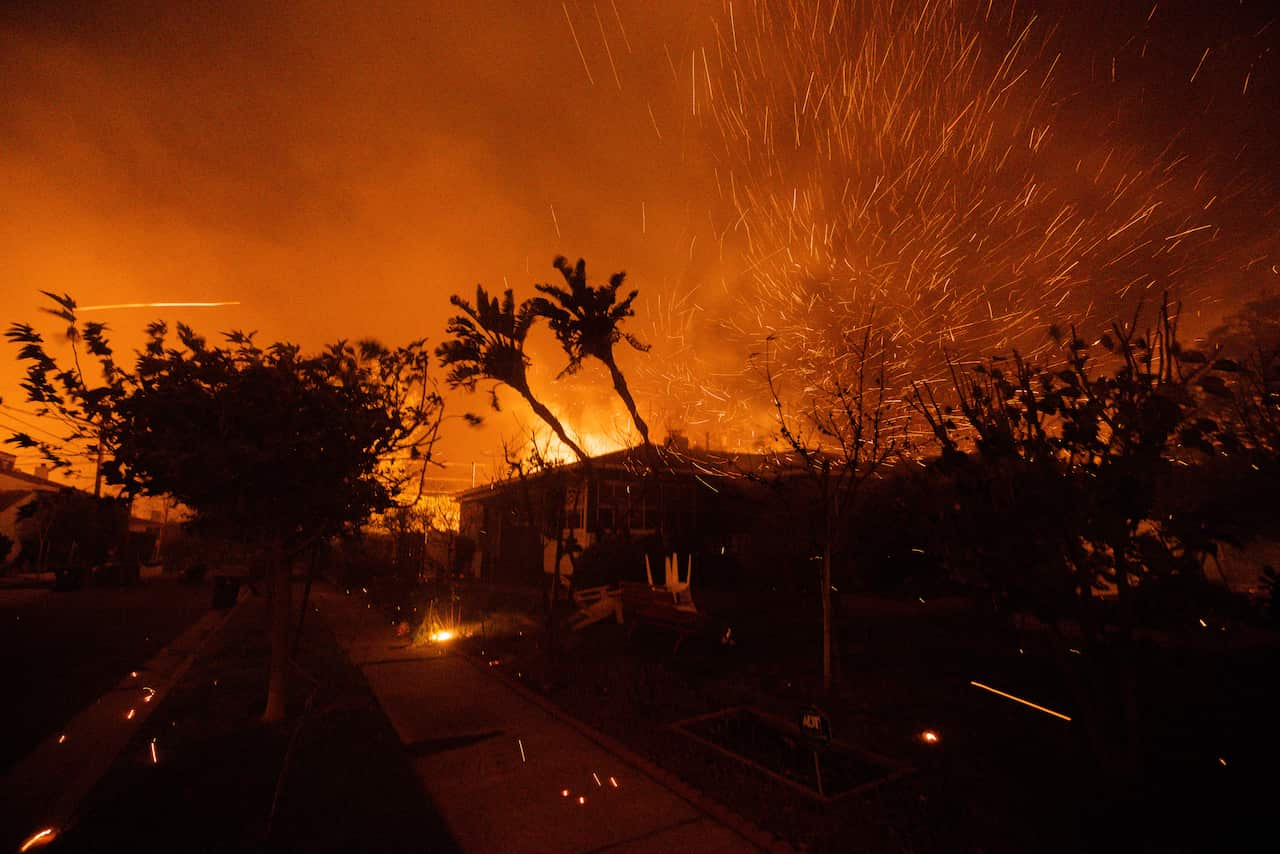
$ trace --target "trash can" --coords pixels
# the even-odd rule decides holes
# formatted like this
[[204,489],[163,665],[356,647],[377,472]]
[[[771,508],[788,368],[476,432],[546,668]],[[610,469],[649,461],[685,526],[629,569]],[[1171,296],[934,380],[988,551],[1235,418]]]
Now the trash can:
[[228,609],[234,606],[237,600],[241,582],[240,577],[225,575],[216,575],[213,580],[213,595],[212,608],[217,609]]

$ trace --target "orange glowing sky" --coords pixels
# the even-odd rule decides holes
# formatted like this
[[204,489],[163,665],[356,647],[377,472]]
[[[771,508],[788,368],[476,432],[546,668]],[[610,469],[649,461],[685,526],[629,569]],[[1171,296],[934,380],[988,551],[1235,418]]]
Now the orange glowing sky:
[[[223,300],[240,304],[196,311],[123,309],[103,315],[126,347],[150,319],[184,319],[206,334],[237,327],[314,348],[334,339],[375,336],[391,344],[422,336],[439,341],[451,293],[473,294],[475,283],[531,296],[533,282],[551,280],[553,255],[583,256],[597,278],[623,268],[641,293],[635,331],[652,340],[655,325],[669,335],[648,357],[622,352],[624,370],[681,351],[679,315],[724,303],[744,263],[714,237],[717,163],[688,106],[686,61],[727,3],[623,0],[478,3],[457,1],[411,4],[305,2],[290,4],[51,3],[0,13],[0,253],[3,267],[1,323],[39,319],[40,289],[72,293],[83,305]],[[1255,3],[1233,29],[1207,30],[1190,20],[1171,29],[1150,53],[1180,79],[1203,45],[1230,52],[1253,75],[1238,125],[1218,129],[1243,141],[1218,158],[1245,172],[1275,149],[1274,121],[1257,118],[1276,106],[1275,29]],[[523,409],[514,405],[479,431],[451,420],[438,451],[460,473],[491,458]],[[550,386],[554,370],[538,370],[534,378],[575,424],[606,433],[623,411],[587,377],[568,390]],[[1129,18],[1141,22],[1149,1],[1105,21],[1112,46],[1070,63],[1085,70],[1124,45]],[[1179,94],[1171,91],[1144,121],[1160,126],[1157,143],[1177,133]],[[0,398],[24,407],[8,344],[0,359]],[[746,355],[711,337],[698,343],[712,367],[741,363]],[[1245,212],[1265,225],[1254,249],[1274,256],[1275,210],[1256,209]],[[662,433],[661,381],[642,387],[639,401]],[[483,397],[450,399],[450,413],[485,410]],[[1239,87],[1237,69],[1209,64],[1224,86]],[[1141,82],[1143,97],[1156,98],[1161,65]],[[1044,0],[1045,13],[1059,16],[1075,6]],[[1196,5],[1173,3],[1173,20]],[[1062,37],[1080,43],[1079,23]],[[535,354],[551,348],[546,337],[535,342]]]

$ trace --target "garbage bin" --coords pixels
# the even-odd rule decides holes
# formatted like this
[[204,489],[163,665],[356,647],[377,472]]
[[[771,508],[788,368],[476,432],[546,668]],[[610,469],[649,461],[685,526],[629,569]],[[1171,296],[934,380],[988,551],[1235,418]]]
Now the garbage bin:
[[237,600],[241,582],[240,577],[225,575],[216,575],[213,580],[213,595],[212,608],[217,609],[227,609],[233,607]]

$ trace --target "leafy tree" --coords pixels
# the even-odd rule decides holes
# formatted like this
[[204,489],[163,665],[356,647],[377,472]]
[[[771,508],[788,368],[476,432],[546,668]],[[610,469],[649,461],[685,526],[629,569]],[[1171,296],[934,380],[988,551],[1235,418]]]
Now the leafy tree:
[[[185,325],[178,325],[176,345],[169,344],[167,326],[157,322],[148,328],[148,340],[130,372],[116,366],[105,337],[99,336],[96,352],[108,381],[102,394],[72,385],[60,405],[94,407],[105,415],[100,424],[115,457],[104,465],[105,478],[129,495],[169,495],[195,512],[194,525],[267,551],[272,565],[271,670],[264,721],[279,721],[285,716],[291,561],[300,551],[320,539],[354,528],[374,513],[389,506],[408,480],[404,472],[384,464],[392,455],[427,461],[439,427],[443,406],[427,372],[431,355],[421,340],[392,351],[368,341],[358,347],[340,341],[317,355],[304,355],[296,345],[281,343],[259,348],[251,334],[228,332],[223,345],[213,346]],[[39,348],[28,354],[43,369],[46,357]],[[61,303],[75,326],[74,301]]]
[[906,420],[901,421],[902,435],[896,433],[894,405],[886,390],[886,342],[881,335],[873,339],[872,326],[868,323],[847,358],[835,364],[824,380],[805,389],[803,407],[797,415],[785,405],[774,370],[766,354],[765,372],[780,436],[799,462],[817,494],[820,512],[822,557],[819,584],[822,620],[822,682],[824,692],[829,692],[832,684],[833,615],[831,599],[833,558],[842,551],[851,524],[859,509],[865,485],[904,449]]
[[[24,448],[37,450],[54,468],[71,469],[72,465],[65,447],[79,447],[95,458],[94,496],[101,495],[103,459],[107,449],[104,439],[113,418],[111,402],[119,372],[105,337],[107,329],[104,323],[88,322],[81,326],[75,315],[75,303],[71,296],[42,291],[55,305],[41,310],[67,323],[65,338],[71,347],[71,364],[63,369],[47,351],[44,337],[29,324],[13,323],[4,336],[20,347],[18,359],[27,363],[26,376],[21,384],[28,402],[35,404],[38,415],[56,420],[66,430],[61,447],[40,441],[25,432],[16,432],[5,442]],[[96,386],[82,367],[82,355],[95,356],[101,367],[103,383]]]

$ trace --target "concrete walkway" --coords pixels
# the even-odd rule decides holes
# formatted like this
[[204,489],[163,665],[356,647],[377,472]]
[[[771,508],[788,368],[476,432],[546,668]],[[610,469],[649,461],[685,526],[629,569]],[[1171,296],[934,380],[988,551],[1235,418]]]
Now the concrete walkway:
[[580,725],[571,725],[551,710],[469,660],[440,649],[410,648],[363,599],[325,588],[313,592],[319,613],[367,680],[410,754],[416,773],[465,852],[664,852],[697,850],[702,854],[764,850],[750,840],[750,834],[721,820],[725,812],[642,771],[644,760],[606,749]]

